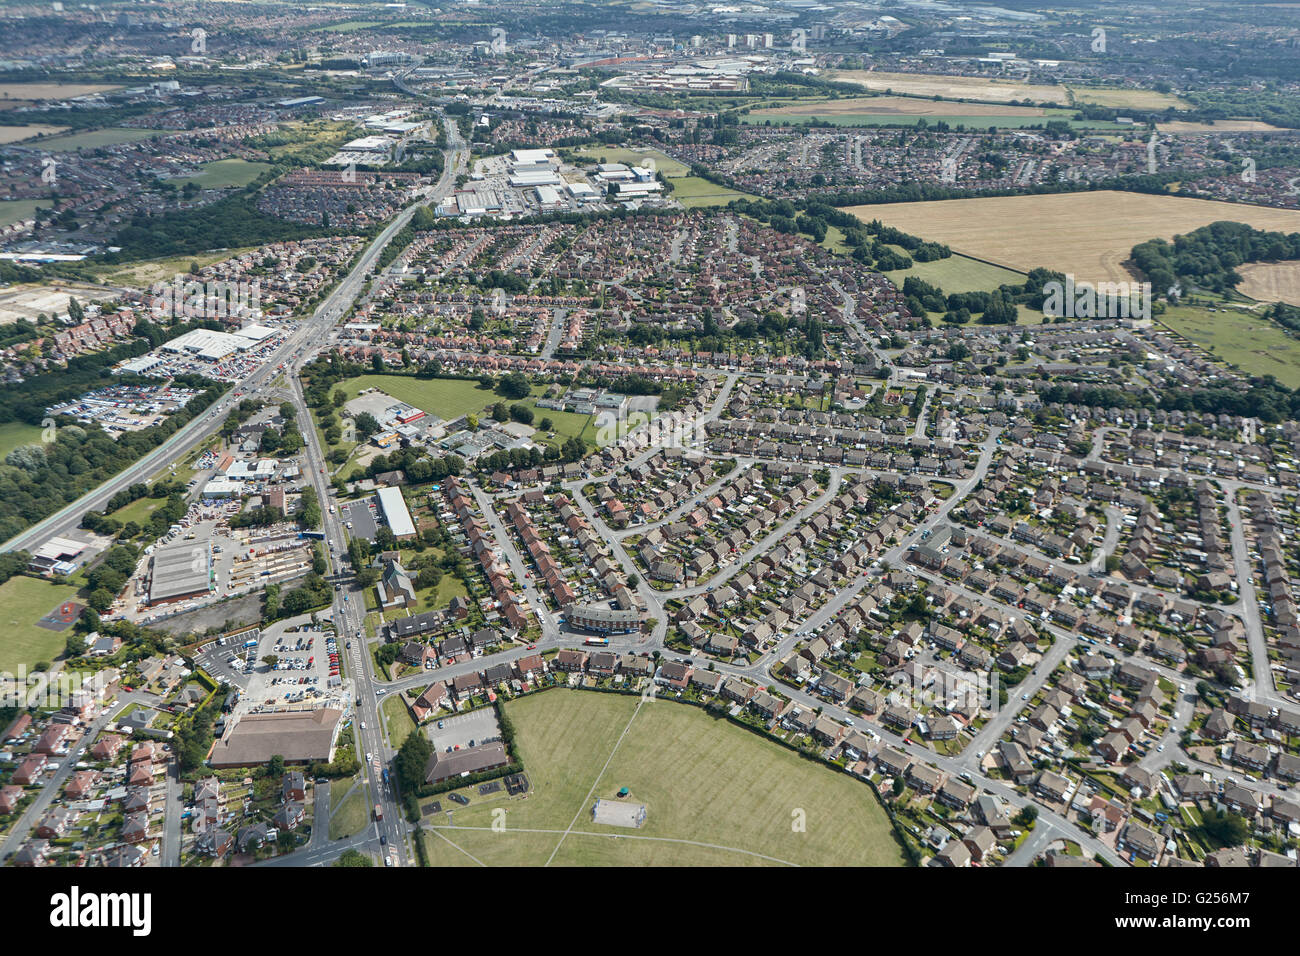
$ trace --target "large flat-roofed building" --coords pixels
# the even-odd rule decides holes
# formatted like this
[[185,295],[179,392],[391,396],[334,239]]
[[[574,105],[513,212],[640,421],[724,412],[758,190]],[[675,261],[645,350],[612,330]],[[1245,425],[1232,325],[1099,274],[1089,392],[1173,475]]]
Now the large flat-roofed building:
[[552,164],[556,159],[556,154],[552,149],[544,148],[540,149],[516,149],[511,151],[511,164],[516,167],[546,167]]
[[208,763],[214,768],[258,766],[266,763],[275,755],[281,755],[286,763],[330,762],[333,758],[344,711],[333,708],[321,708],[306,712],[252,714],[242,717],[214,747]]
[[415,537],[416,529],[405,502],[400,488],[388,487],[380,490],[376,495],[385,520],[396,538],[400,540]]
[[233,333],[200,328],[193,330],[166,342],[160,347],[164,351],[174,353],[187,353],[203,360],[216,362],[230,355],[248,350],[277,335],[276,329],[258,325],[250,325]]
[[642,623],[642,616],[640,610],[624,610],[573,604],[565,609],[565,621],[573,627],[599,633],[630,633],[640,630]]
[[175,602],[208,594],[211,580],[211,542],[209,537],[195,540],[178,542],[158,547],[153,554],[149,593],[149,605],[155,605]]
[[426,783],[435,784],[465,774],[471,774],[506,766],[509,762],[504,744],[498,742],[454,751],[450,754],[435,752],[431,755],[426,766]]
[[557,172],[548,168],[537,169],[527,168],[509,173],[507,180],[510,187],[517,188],[532,188],[540,186],[560,187],[564,182]]

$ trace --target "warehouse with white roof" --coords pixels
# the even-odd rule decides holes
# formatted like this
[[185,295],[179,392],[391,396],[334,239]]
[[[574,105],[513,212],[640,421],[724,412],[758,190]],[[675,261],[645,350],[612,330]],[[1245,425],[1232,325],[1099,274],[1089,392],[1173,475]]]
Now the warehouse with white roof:
[[400,489],[396,487],[387,487],[379,490],[377,497],[383,517],[396,538],[400,540],[416,536],[416,529]]

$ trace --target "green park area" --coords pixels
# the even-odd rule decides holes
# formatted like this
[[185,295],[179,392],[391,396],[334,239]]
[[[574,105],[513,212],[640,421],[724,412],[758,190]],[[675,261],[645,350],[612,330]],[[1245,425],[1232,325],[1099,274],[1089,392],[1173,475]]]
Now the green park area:
[[[517,753],[533,790],[525,796],[509,798],[503,789],[484,797],[473,787],[464,789],[470,805],[458,808],[443,794],[436,799],[455,813],[423,816],[424,840],[431,866],[496,865],[903,865],[904,859],[883,809],[868,786],[800,757],[745,730],[690,706],[660,700],[642,704],[639,697],[557,689],[507,702],[505,712],[515,728]],[[593,823],[592,808],[597,798],[646,806],[644,825],[632,828]],[[503,833],[492,829],[497,809],[505,809]]]
[[0,671],[14,673],[21,664],[29,669],[38,662],[51,662],[63,653],[70,630],[57,631],[37,626],[37,622],[64,601],[73,600],[77,588],[19,575],[0,585],[0,624],[3,628],[3,634],[0,638]]
[[169,181],[178,186],[183,186],[191,183],[203,189],[219,189],[248,185],[271,166],[266,163],[248,161],[241,158],[230,158],[210,162],[203,165],[196,175],[174,179]]

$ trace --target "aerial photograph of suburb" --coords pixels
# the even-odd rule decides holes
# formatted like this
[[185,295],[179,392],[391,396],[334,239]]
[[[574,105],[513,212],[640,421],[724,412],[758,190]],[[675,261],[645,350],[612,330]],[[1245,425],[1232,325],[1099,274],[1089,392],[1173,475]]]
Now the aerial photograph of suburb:
[[[1298,867],[1300,839],[1300,4],[1215,0],[0,0],[0,870],[50,925],[148,936],[148,911],[96,888],[149,888],[155,939],[170,910],[244,911],[251,887],[286,927],[322,916],[322,901],[385,886],[385,901],[475,893],[477,921],[508,899],[558,918],[575,903],[652,903],[582,871],[758,867],[857,869],[889,914],[932,923],[946,869],[1003,869],[953,900],[1025,912],[1055,936],[1070,925],[1240,931],[1286,913],[1262,868]],[[483,867],[577,869],[553,903],[472,873]],[[435,904],[399,933],[464,919],[459,907]],[[1059,880],[1087,913],[1044,901],[1037,880]],[[457,870],[413,884],[390,869]]]

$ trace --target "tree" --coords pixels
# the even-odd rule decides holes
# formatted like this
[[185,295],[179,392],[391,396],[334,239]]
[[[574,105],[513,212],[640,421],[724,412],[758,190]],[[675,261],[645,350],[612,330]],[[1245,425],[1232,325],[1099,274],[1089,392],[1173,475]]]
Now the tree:
[[1032,805],[1026,805],[1014,818],[1014,822],[1022,826],[1028,827],[1036,821],[1038,814],[1038,808]]
[[1249,833],[1249,826],[1242,816],[1222,810],[1204,814],[1201,830],[1208,839],[1222,847],[1238,846],[1244,843]]
[[415,793],[425,784],[426,766],[433,753],[433,746],[427,735],[418,731],[408,735],[396,758],[395,763],[399,785],[404,792]]
[[348,849],[343,852],[332,866],[339,867],[373,867],[372,861],[369,857],[354,849]]
[[114,598],[113,593],[104,588],[99,588],[91,592],[88,598],[88,605],[97,612],[102,613],[108,610],[112,605]]
[[265,769],[267,776],[274,778],[282,776],[285,770],[285,761],[283,755],[275,754],[268,761]]
[[531,393],[531,387],[527,376],[519,372],[515,372],[502,376],[496,386],[496,392],[507,399],[518,400],[525,398]]
[[278,663],[278,656],[274,654],[267,654],[260,660],[270,668],[275,668]]

